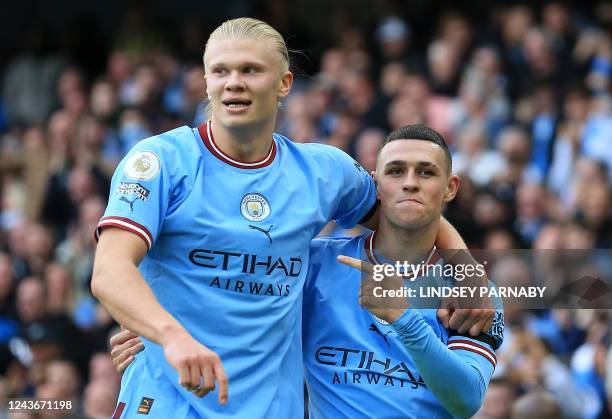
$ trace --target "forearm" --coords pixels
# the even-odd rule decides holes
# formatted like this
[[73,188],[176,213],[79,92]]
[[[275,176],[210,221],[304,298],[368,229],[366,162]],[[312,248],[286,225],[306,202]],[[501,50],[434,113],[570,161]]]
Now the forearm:
[[448,250],[452,250],[467,249],[467,245],[457,230],[450,223],[450,222],[443,217],[440,217],[438,232],[436,239],[436,245],[439,249]]
[[177,320],[161,306],[135,265],[126,260],[126,262],[104,263],[95,264],[92,280],[92,291],[116,321],[135,333],[159,344],[163,344],[163,337],[168,335],[172,332],[184,329]]
[[[438,251],[445,263],[457,266],[469,266],[476,267],[480,264],[478,262],[469,251],[465,242],[457,230],[443,217],[440,218],[438,233],[436,239],[436,244]],[[487,278],[486,272],[482,275],[478,274],[466,275],[466,279],[465,284],[479,286],[486,285]],[[469,308],[487,308],[485,307],[480,307],[475,303]]]
[[477,364],[470,359],[450,350],[437,336],[418,311],[411,309],[393,323],[405,347],[427,386],[447,410],[455,416],[464,417],[469,417],[476,413],[482,404],[488,381],[493,370],[481,372]]

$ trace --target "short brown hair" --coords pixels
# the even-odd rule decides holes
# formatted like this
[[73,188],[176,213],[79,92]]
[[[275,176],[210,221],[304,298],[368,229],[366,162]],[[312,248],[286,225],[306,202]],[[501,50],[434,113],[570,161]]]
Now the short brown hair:
[[452,158],[447,144],[441,134],[431,128],[421,124],[414,124],[412,125],[406,125],[399,128],[390,133],[384,140],[379,149],[379,153],[389,143],[396,140],[421,140],[433,142],[442,148],[445,154],[448,172],[448,173],[452,173]]

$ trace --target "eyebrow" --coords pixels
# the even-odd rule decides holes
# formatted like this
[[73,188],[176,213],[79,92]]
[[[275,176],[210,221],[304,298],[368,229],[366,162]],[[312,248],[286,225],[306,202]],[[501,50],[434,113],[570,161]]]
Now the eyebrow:
[[236,63],[218,62],[214,62],[210,64],[210,67],[224,66],[225,67],[232,65],[236,65],[239,67],[250,67],[248,66],[257,67],[262,67],[266,65],[267,64],[263,61],[248,61],[244,62],[241,62],[237,64]]
[[[427,167],[438,168],[438,167],[435,163],[428,161],[417,161],[414,165],[421,167]],[[405,160],[393,160],[393,161],[386,163],[384,167],[393,166],[404,166],[407,164]]]

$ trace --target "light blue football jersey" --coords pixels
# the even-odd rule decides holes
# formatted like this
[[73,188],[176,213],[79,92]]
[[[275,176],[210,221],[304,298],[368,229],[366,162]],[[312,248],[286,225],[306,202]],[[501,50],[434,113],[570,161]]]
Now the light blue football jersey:
[[[374,317],[369,311],[358,304],[361,276],[360,271],[337,262],[337,255],[345,255],[364,260],[368,258],[374,263],[378,262],[373,251],[373,234],[351,238],[326,238],[314,240],[311,245],[311,262],[304,292],[303,323],[303,352],[309,397],[309,414],[312,419],[347,417],[354,418],[448,418],[453,417],[432,392],[405,347],[396,329],[391,325]],[[419,329],[421,334],[434,332],[434,340],[443,342],[437,353],[444,356],[446,348],[469,359],[470,365],[456,357],[451,362],[460,362],[469,370],[475,365],[484,377],[492,375],[496,363],[495,350],[503,338],[503,308],[497,305],[496,323],[488,343],[467,336],[450,336],[448,330],[438,321],[436,308],[409,309],[406,313],[423,319],[428,327]],[[418,278],[412,284],[422,286],[424,281],[444,285],[445,279],[432,277]],[[426,302],[428,307],[438,307],[438,300]],[[454,379],[446,371],[443,379],[450,383]],[[424,353],[434,349],[432,344]]]
[[[182,127],[142,141],[122,160],[113,177],[108,206],[97,231],[109,226],[125,229],[141,237],[150,248],[139,269],[162,306],[178,319],[194,337],[220,356],[229,379],[229,402],[225,407],[218,404],[216,391],[200,399],[179,387],[177,372],[166,362],[161,346],[145,340],[144,361],[135,362],[124,375],[119,401],[125,403],[122,418],[135,416],[142,397],[153,399],[150,416],[168,418],[183,399],[200,417],[293,418],[303,415],[303,381],[300,333],[302,293],[309,260],[309,243],[331,219],[348,228],[359,222],[375,205],[375,188],[372,178],[352,158],[336,148],[319,144],[297,144],[276,133],[268,156],[260,162],[240,162],[224,154],[215,144],[209,123],[196,129]],[[177,391],[165,398],[158,390],[169,383]],[[157,380],[167,381],[158,386]]]

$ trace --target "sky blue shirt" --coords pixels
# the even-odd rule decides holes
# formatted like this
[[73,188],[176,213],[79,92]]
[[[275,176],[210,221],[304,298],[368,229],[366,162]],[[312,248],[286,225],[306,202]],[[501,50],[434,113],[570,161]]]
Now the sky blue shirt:
[[[276,133],[269,154],[260,162],[244,163],[226,155],[217,147],[208,124],[195,129],[182,127],[139,142],[120,163],[113,178],[108,206],[97,231],[110,226],[127,230],[141,237],[150,249],[138,268],[158,300],[193,336],[220,356],[229,379],[229,403],[225,406],[218,405],[216,392],[200,399],[180,387],[177,373],[166,361],[160,346],[145,340],[144,359],[131,365],[124,375],[119,401],[125,403],[122,418],[134,416],[143,397],[154,399],[150,414],[153,418],[176,414],[179,404],[187,403],[193,414],[205,417],[293,418],[303,415],[303,383],[300,332],[302,293],[309,260],[309,243],[329,220],[336,220],[344,227],[353,227],[371,210],[375,202],[375,186],[370,176],[349,156],[336,148],[319,144],[297,144]],[[177,394],[164,394],[159,388],[174,388]]]
[[[435,308],[409,309],[393,324],[380,321],[358,304],[361,274],[358,270],[338,263],[335,258],[341,254],[365,260],[372,236],[363,235],[352,239],[316,239],[311,246],[311,262],[304,292],[303,325],[303,341],[305,369],[310,400],[309,411],[311,418],[428,418],[469,417],[479,409],[496,363],[494,350],[501,344],[503,337],[503,313],[500,301],[496,301],[497,311],[494,323],[489,333],[475,338],[449,333],[438,320]],[[441,284],[447,279],[441,278],[417,278],[413,285],[423,285],[424,280],[433,284]],[[428,307],[437,307],[437,303],[429,302]]]

